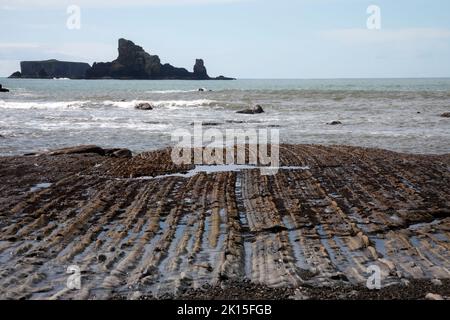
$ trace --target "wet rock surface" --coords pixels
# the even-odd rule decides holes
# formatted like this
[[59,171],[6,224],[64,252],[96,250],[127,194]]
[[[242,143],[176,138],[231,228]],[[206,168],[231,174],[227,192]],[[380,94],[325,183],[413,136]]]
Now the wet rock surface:
[[[257,168],[180,176],[194,166],[177,166],[172,163],[170,149],[140,154],[131,158],[109,157],[97,152],[76,152],[0,158],[0,264],[0,298],[65,299],[82,298],[109,299],[120,297],[207,297],[231,298],[244,290],[260,289],[262,298],[308,297],[313,299],[392,298],[424,299],[428,292],[448,297],[450,230],[450,155],[434,156],[407,155],[381,150],[339,146],[329,147],[310,145],[281,145],[280,150],[281,169],[275,176],[263,176]],[[381,271],[383,290],[366,294],[367,266],[377,265]],[[78,265],[82,273],[82,290],[71,290],[66,287],[69,265]],[[202,295],[197,292],[205,287],[211,289]]]
[[9,92],[9,90],[5,88],[4,89],[0,83],[0,92]]
[[140,103],[135,106],[135,109],[140,110],[153,110],[154,107],[149,103]]
[[240,110],[242,111],[238,111],[235,113],[242,114],[260,114],[265,112],[262,107],[261,105],[256,105],[250,109]]

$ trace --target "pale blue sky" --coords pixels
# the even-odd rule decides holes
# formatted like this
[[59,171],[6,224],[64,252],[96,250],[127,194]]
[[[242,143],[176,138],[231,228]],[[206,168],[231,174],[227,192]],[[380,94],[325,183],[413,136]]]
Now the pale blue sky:
[[[19,69],[19,60],[58,59],[89,62],[113,60],[117,55],[117,39],[123,37],[132,40],[153,54],[158,54],[163,62],[191,69],[196,58],[204,59],[210,75],[224,74],[241,78],[336,78],[359,77],[450,77],[450,1],[446,0],[264,0],[89,0],[0,0],[0,76],[6,76]],[[78,4],[81,8],[81,30],[70,30],[66,28],[67,4]],[[382,30],[366,30],[367,7],[374,4],[381,8]]]

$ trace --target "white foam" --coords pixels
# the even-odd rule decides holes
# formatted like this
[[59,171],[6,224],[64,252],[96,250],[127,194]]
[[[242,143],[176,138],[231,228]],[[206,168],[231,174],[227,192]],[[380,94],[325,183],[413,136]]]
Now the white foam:
[[198,92],[198,90],[156,90],[152,91],[147,91],[147,93],[165,94],[178,93],[183,93]]
[[188,107],[193,107],[210,106],[217,105],[217,102],[213,100],[203,99],[198,99],[196,100],[160,100],[156,101],[142,100],[120,101],[111,101],[109,100],[103,101],[103,105],[108,105],[120,108],[134,108],[137,104],[142,103],[148,103],[158,108],[165,108],[174,109]]
[[70,101],[48,102],[26,102],[6,101],[0,100],[0,108],[5,109],[33,109],[40,110],[57,109],[61,110],[68,109],[80,109],[85,107],[92,102],[88,101]]
[[108,100],[100,102],[84,101],[58,101],[54,102],[36,101],[8,101],[0,100],[0,109],[31,109],[48,110],[81,109],[89,107],[94,107],[102,106],[106,107],[111,106],[121,108],[134,109],[137,104],[142,103],[149,103],[157,108],[180,109],[187,107],[193,107],[214,106],[218,104],[215,100],[200,99],[198,100],[164,100],[154,101],[142,100],[120,101],[112,101]]

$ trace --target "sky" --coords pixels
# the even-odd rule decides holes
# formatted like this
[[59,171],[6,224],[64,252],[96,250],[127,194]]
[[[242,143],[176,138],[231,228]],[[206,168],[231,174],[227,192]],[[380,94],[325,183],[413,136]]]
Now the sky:
[[[159,55],[163,63],[167,63],[192,70],[196,58],[203,58],[211,76],[225,75],[241,78],[345,78],[450,77],[450,1],[444,0],[219,0],[0,0],[0,76],[7,76],[20,69],[19,62],[23,60],[39,60],[55,58],[61,60],[89,62],[112,61],[117,57],[117,42],[119,38],[126,38],[141,46],[149,53]],[[80,29],[68,29],[68,5],[77,5],[80,9]],[[380,29],[368,29],[367,21],[372,15],[366,11],[370,5],[376,5],[380,10]]]

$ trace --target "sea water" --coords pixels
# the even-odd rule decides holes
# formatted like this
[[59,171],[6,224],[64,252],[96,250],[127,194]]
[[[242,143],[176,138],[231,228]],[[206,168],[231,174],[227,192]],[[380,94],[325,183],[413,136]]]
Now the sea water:
[[[37,80],[0,78],[0,83],[11,93],[0,93],[0,155],[15,155],[35,151],[84,144],[95,144],[105,147],[124,147],[136,152],[152,150],[172,145],[171,136],[175,129],[191,129],[193,123],[199,121],[218,130],[234,129],[269,128],[280,130],[280,140],[285,143],[330,145],[337,144],[382,148],[400,152],[441,154],[450,152],[450,119],[439,117],[443,112],[450,112],[450,79],[383,79],[323,80],[247,80],[225,81],[130,81],[108,80]],[[255,116],[235,113],[254,104],[261,104],[266,112]],[[150,102],[155,108],[151,111],[135,110],[135,105],[140,102]],[[336,120],[343,125],[331,126],[327,124]],[[207,90],[200,93],[199,88]]]

